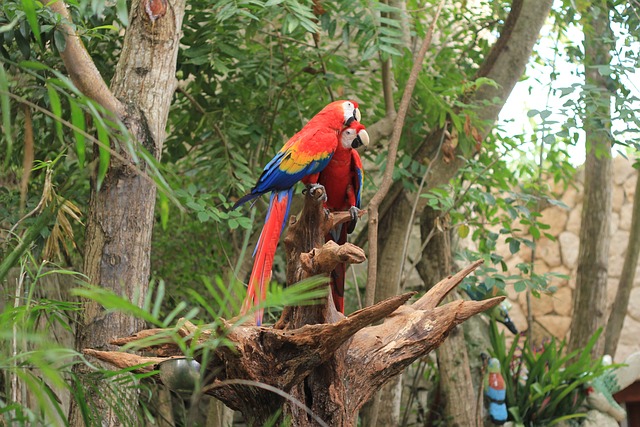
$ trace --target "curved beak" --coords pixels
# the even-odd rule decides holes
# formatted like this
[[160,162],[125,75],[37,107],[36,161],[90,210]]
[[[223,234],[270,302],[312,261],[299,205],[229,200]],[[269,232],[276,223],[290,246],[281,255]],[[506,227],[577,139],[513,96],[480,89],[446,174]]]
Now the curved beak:
[[361,113],[359,109],[360,108],[355,108],[352,116],[348,118],[344,124],[345,127],[347,127],[351,125],[351,123],[355,121],[360,122],[361,118]]
[[352,143],[352,148],[356,149],[357,148],[361,146],[365,146],[365,148],[368,146],[370,141],[369,136],[365,129],[363,129],[358,132],[358,134]]

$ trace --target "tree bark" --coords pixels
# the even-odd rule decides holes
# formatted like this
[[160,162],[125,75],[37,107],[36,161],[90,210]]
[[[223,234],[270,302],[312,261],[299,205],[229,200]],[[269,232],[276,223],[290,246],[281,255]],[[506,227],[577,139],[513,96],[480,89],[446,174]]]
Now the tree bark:
[[[584,197],[581,219],[580,242],[577,273],[569,351],[583,348],[598,329],[606,326],[606,295],[610,233],[612,172],[611,167],[611,129],[610,92],[607,86],[607,78],[600,73],[597,66],[610,64],[610,44],[604,39],[611,38],[608,9],[605,1],[590,6],[583,15],[584,40],[585,52],[584,60],[585,72],[585,109],[588,113],[583,118],[586,137],[586,151]],[[601,336],[592,351],[593,358],[604,355],[604,338]]]
[[640,253],[640,179],[637,179],[636,184],[631,226],[628,245],[624,263],[615,299],[613,303],[606,328],[605,339],[605,354],[609,354],[615,356],[624,320],[627,314],[630,296],[633,286],[637,266]]
[[[475,424],[476,418],[476,395],[471,375],[466,343],[462,328],[455,328],[444,343],[436,351],[437,358],[440,375],[440,391],[444,405],[443,415],[445,423],[450,426],[471,426]],[[418,269],[427,289],[431,288],[442,278],[448,276],[452,270],[452,262],[451,257],[452,249],[449,234],[448,223],[441,224],[440,213],[427,206],[424,210],[421,219],[421,236],[424,241],[434,228],[442,228],[437,230],[423,251],[420,265]],[[460,298],[455,291],[447,297],[448,302]]]
[[[394,215],[384,218],[380,225],[380,229],[385,231],[380,237],[379,243],[380,253],[378,268],[378,279],[375,294],[375,301],[379,302],[401,292],[399,280],[400,275],[401,259],[403,249],[404,237],[411,213],[411,207],[406,198],[398,199],[398,204],[394,206]],[[400,416],[399,407],[393,407],[400,396],[402,377],[398,376],[389,381],[380,391],[378,410],[373,404],[370,413],[368,405],[362,412],[363,425],[373,426],[377,425],[381,426],[398,425]]]
[[[114,147],[125,160],[113,158],[101,188],[97,188],[94,178],[92,185],[86,232],[84,271],[90,282],[125,296],[140,306],[148,290],[150,263],[150,244],[153,225],[156,193],[155,183],[144,174],[145,163],[136,163],[128,151]],[[185,4],[184,0],[170,0],[168,5],[157,0],[134,0],[131,5],[130,22],[111,87],[112,97],[102,94],[107,99],[117,99],[119,103],[109,101],[131,133],[135,146],[143,147],[159,161],[162,150],[168,113],[175,85],[175,70]],[[110,348],[104,345],[116,337],[129,335],[143,328],[144,322],[129,315],[117,312],[107,312],[95,301],[85,302],[83,315],[77,330],[77,348]],[[89,405],[98,410],[105,426],[132,422],[137,406],[136,395],[130,396],[128,414],[118,415],[108,403],[109,387],[105,386],[85,388],[96,391],[87,395]],[[85,424],[78,407],[72,403],[70,411],[70,426],[81,426]],[[81,382],[96,380],[84,378],[89,372],[86,366],[78,372]]]
[[[376,391],[413,361],[431,351],[443,342],[450,330],[474,314],[499,304],[504,297],[483,301],[456,301],[440,307],[437,305],[481,262],[476,262],[456,275],[448,277],[411,305],[403,305],[413,294],[396,296],[354,313],[347,318],[336,312],[332,300],[315,306],[291,307],[284,311],[275,327],[241,326],[224,320],[221,327],[205,329],[202,333],[195,333],[196,327],[186,323],[177,333],[186,339],[198,335],[200,343],[211,342],[215,330],[233,343],[232,347],[221,346],[214,349],[211,364],[201,368],[207,381],[202,391],[218,398],[231,408],[241,411],[251,425],[260,426],[281,409],[280,421],[287,419],[291,426],[315,426],[323,422],[330,426],[355,426],[359,409]],[[325,216],[321,194],[316,190],[307,192],[305,208],[299,220],[294,218],[285,238],[288,257],[288,281],[319,274],[329,274],[339,261],[361,262],[362,250],[350,244],[339,246],[332,241],[322,245],[322,238],[339,217],[341,222],[350,220],[349,212]],[[142,371],[149,372],[166,359],[179,354],[179,348],[170,341],[156,347],[144,349],[145,353],[156,353],[155,358],[131,353],[86,349],[85,352],[122,368],[150,362]],[[121,345],[139,338],[160,334],[162,330],[146,330],[129,338],[116,340],[112,343]],[[385,322],[375,326],[367,326],[386,318]]]
[[[471,101],[480,105],[498,98],[500,101],[488,107],[484,105],[478,111],[478,119],[486,124],[478,130],[482,138],[486,137],[513,88],[523,73],[539,34],[541,28],[549,13],[552,0],[514,0],[511,10],[499,40],[494,46],[479,70],[477,77],[487,77],[497,82],[497,87],[484,85],[471,97]],[[450,161],[444,161],[442,157],[436,155],[441,141],[442,129],[434,129],[418,149],[413,157],[417,159],[429,158],[431,170],[425,188],[430,189],[446,183],[453,177],[465,162],[458,154]],[[396,222],[399,218],[406,195],[401,182],[395,182],[380,207],[379,220],[381,224],[387,221]],[[380,243],[380,252],[385,252],[386,244],[393,248],[403,244],[406,227],[406,222],[401,233],[387,233],[388,240]],[[364,228],[355,244],[363,244],[369,229]],[[379,271],[388,272],[381,255]],[[395,253],[390,250],[397,260],[402,251]],[[383,282],[379,280],[377,286],[384,286]],[[387,397],[380,401],[390,401]],[[372,224],[371,217],[368,226]]]

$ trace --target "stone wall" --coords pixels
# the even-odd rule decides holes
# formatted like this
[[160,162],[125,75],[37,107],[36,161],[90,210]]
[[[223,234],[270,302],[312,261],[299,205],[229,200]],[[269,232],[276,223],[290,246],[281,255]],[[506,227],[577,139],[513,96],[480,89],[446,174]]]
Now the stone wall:
[[[578,172],[575,181],[575,187],[570,187],[565,191],[561,188],[556,188],[560,194],[559,198],[568,206],[569,210],[554,206],[542,210],[540,221],[550,225],[550,229],[545,231],[556,237],[555,241],[545,238],[539,240],[535,254],[534,268],[537,273],[556,272],[569,276],[568,280],[553,279],[550,284],[557,287],[557,291],[550,295],[543,295],[539,298],[531,297],[534,323],[532,327],[534,339],[539,341],[551,335],[561,338],[568,338],[572,312],[572,299],[575,287],[583,193],[584,173]],[[618,155],[613,161],[613,181],[611,235],[608,288],[608,308],[610,308],[616,292],[625,256],[630,233],[633,200],[638,172],[632,166],[632,162]],[[614,361],[622,361],[630,354],[640,350],[640,262],[636,274],[630,301],[619,344]],[[518,294],[514,292],[512,286],[507,286],[507,294],[513,305],[511,316],[519,330],[527,330],[526,296],[524,292]],[[519,273],[515,266],[522,262],[530,262],[533,251],[523,246],[519,253],[511,255],[507,245],[503,243],[497,247],[497,252],[504,256],[510,272]]]

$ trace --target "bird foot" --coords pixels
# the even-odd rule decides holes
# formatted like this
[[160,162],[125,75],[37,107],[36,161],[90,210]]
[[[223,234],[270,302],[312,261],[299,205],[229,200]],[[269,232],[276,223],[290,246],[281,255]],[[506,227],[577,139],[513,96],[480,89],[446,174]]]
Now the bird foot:
[[349,210],[349,212],[351,216],[351,220],[348,225],[347,228],[347,233],[350,234],[353,232],[357,224],[360,214],[360,209],[355,206],[351,206]]
[[357,222],[359,218],[360,214],[360,210],[359,208],[355,206],[351,206],[349,210],[351,216],[351,220]]

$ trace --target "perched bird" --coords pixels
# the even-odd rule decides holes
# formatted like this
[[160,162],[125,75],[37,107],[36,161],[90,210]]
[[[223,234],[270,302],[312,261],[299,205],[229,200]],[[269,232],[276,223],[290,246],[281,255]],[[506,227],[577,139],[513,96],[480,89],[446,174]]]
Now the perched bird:
[[[496,306],[486,312],[490,317],[503,324],[508,328],[511,333],[518,334],[518,330],[517,328],[509,316],[509,311],[511,308],[511,304],[506,298],[502,303]],[[467,285],[462,288],[472,300],[479,301],[492,297],[501,295],[501,292],[493,292],[488,289],[484,283],[481,283],[476,286]]]
[[499,360],[495,358],[490,358],[488,364],[488,369],[484,379],[484,392],[487,402],[487,408],[489,416],[492,422],[497,425],[502,425],[507,421],[506,392],[505,382],[501,372],[501,366]]
[[[347,235],[353,231],[357,223],[359,209],[361,205],[361,193],[364,177],[362,163],[359,155],[355,148],[369,145],[369,136],[365,128],[361,123],[354,121],[342,131],[339,144],[331,160],[317,178],[314,176],[308,177],[303,180],[306,184],[317,183],[325,187],[327,198],[324,207],[330,211],[350,211],[352,219],[348,224],[341,224],[337,226],[326,236],[326,240],[332,240],[341,245],[347,242]],[[333,301],[337,310],[344,314],[344,287],[347,264],[339,263],[331,274],[331,288]]]
[[[282,148],[265,167],[257,183],[250,192],[235,203],[233,209],[266,193],[272,192],[264,226],[254,252],[254,263],[241,313],[246,314],[251,307],[257,305],[265,299],[268,284],[271,278],[273,261],[277,245],[288,215],[295,184],[309,175],[319,174],[328,164],[337,148],[341,131],[355,121],[360,121],[361,117],[357,102],[349,100],[343,100],[330,103],[312,118],[302,129],[286,142]],[[256,324],[261,325],[264,310],[260,309],[256,314]]]

